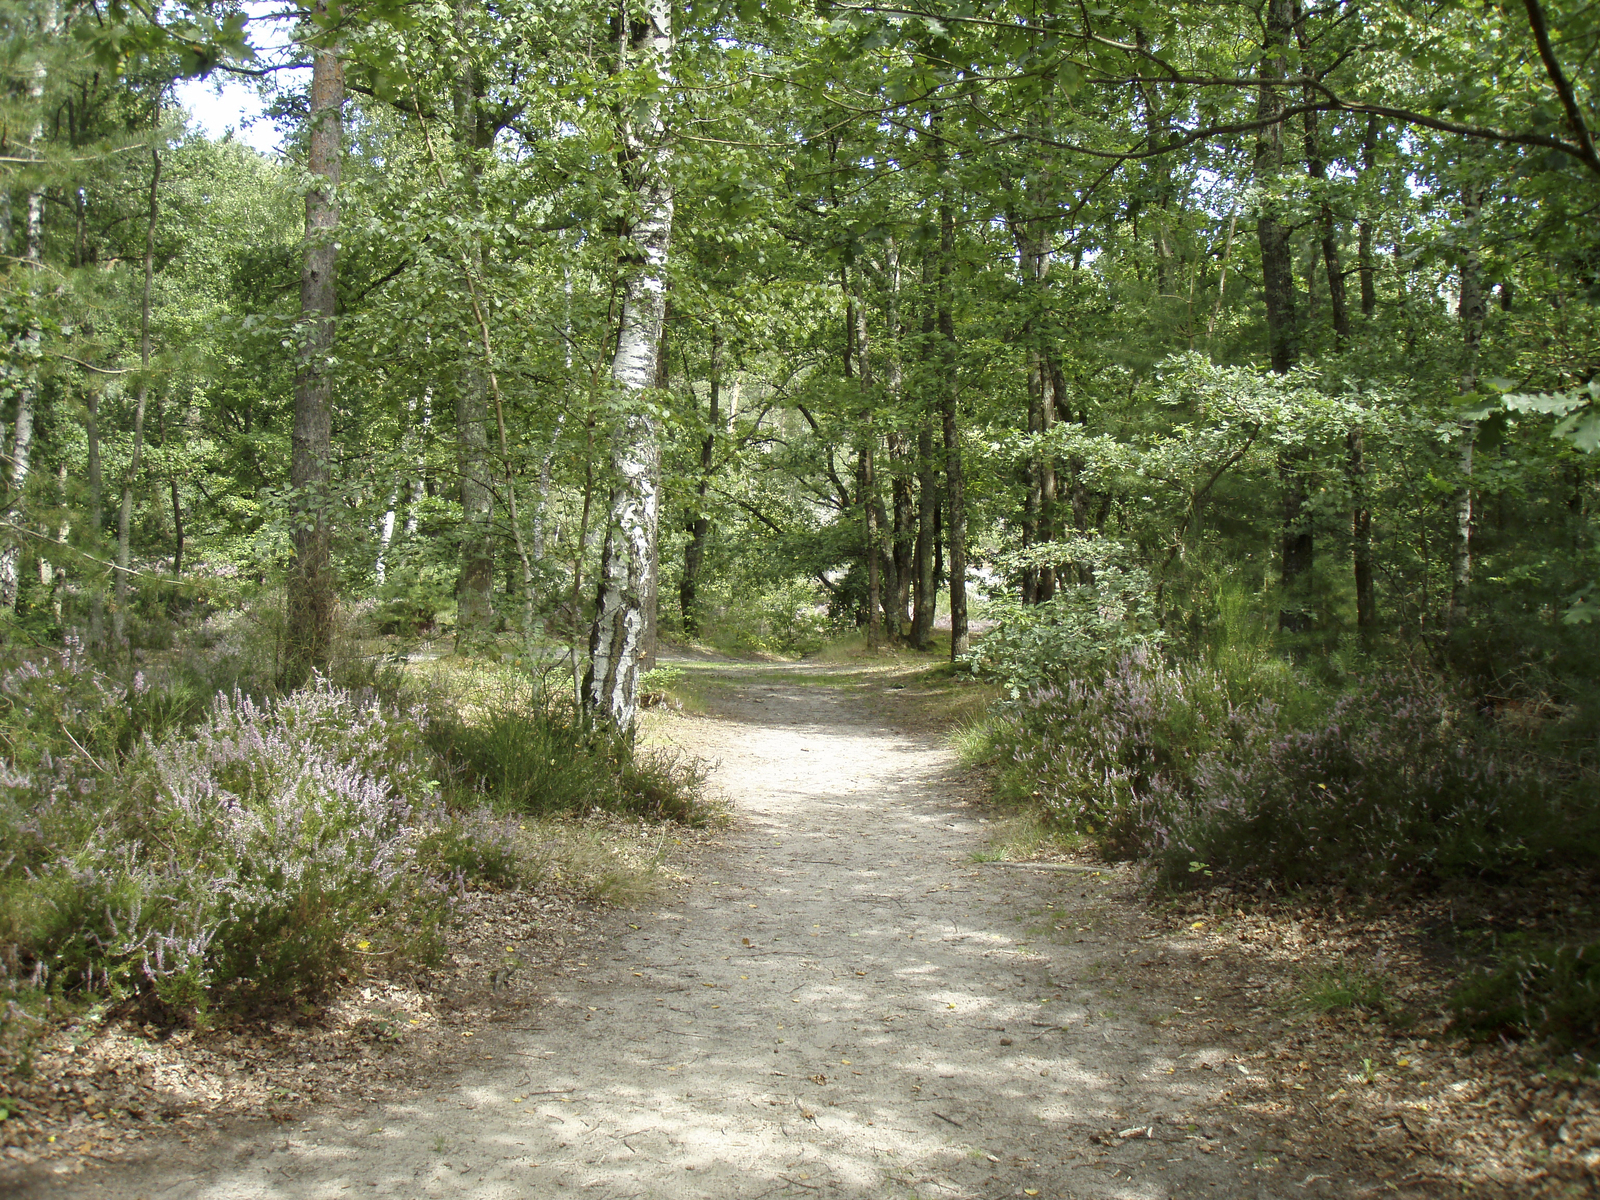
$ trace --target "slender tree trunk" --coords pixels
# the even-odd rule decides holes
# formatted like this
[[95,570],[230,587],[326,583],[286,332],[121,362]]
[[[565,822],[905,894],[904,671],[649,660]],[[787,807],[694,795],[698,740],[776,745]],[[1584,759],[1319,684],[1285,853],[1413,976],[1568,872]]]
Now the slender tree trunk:
[[680,586],[680,606],[685,635],[692,639],[700,635],[700,618],[697,588],[703,565],[710,523],[706,510],[717,432],[720,420],[720,394],[723,345],[720,326],[714,325],[711,331],[709,371],[709,397],[707,430],[700,447],[700,476],[697,486],[697,505],[685,513],[685,530],[691,535],[685,550],[684,570]]
[[494,545],[493,504],[490,475],[488,427],[488,391],[485,373],[477,357],[476,339],[470,339],[464,349],[456,396],[456,432],[462,526],[457,587],[457,642],[489,630],[494,620],[493,603]]
[[[1056,381],[1046,343],[1044,317],[1046,310],[1046,283],[1052,264],[1047,231],[1031,230],[1029,222],[1017,221],[1014,231],[1024,285],[1031,297],[1029,314],[1024,334],[1028,346],[1029,432],[1045,439],[1055,425],[1057,405]],[[1047,446],[1041,446],[1029,461],[1029,500],[1032,540],[1040,545],[1055,540],[1056,464],[1054,453]],[[1056,586],[1055,570],[1050,564],[1030,568],[1025,586],[1025,600],[1038,604],[1052,599]],[[1156,236],[1160,247],[1166,247],[1166,236],[1158,222]],[[1166,272],[1166,255],[1160,259],[1160,271]]]
[[[98,560],[103,531],[103,475],[98,424],[99,393],[91,386],[84,393],[88,495],[87,548],[91,556]],[[94,650],[103,649],[105,643],[103,583],[97,568],[89,585],[88,644]]]
[[302,348],[297,367],[291,453],[291,486],[295,497],[294,556],[287,587],[288,623],[280,683],[286,688],[300,687],[314,670],[327,664],[331,640],[335,593],[331,556],[331,386],[326,364],[333,344],[336,300],[338,201],[342,149],[343,65],[336,49],[322,48],[315,52],[311,93],[308,171],[315,181],[306,196],[306,220],[301,279]]
[[57,523],[54,540],[59,550],[54,562],[44,554],[40,554],[40,585],[49,587],[50,605],[53,616],[59,627],[62,618],[65,582],[64,554],[69,543],[71,528],[67,495],[67,465],[63,462],[58,465],[56,492],[60,515]]
[[[457,586],[457,645],[491,631],[495,625],[494,586],[496,535],[494,516],[494,473],[490,458],[489,432],[491,392],[497,392],[487,326],[488,315],[479,300],[477,281],[483,277],[481,240],[473,232],[459,254],[478,335],[463,342],[460,375],[456,390],[456,433],[459,497],[462,513]],[[471,54],[473,0],[455,0],[453,19],[458,56],[453,64],[451,133],[455,157],[466,185],[465,209],[473,215],[482,211],[480,186],[484,153],[492,144],[495,129],[486,115],[484,89]],[[511,464],[504,463],[509,489]],[[515,502],[508,490],[508,505]]]
[[913,603],[911,641],[913,648],[924,651],[930,649],[937,608],[937,581],[935,563],[938,542],[939,502],[939,468],[935,456],[932,415],[936,407],[929,397],[934,385],[937,332],[937,311],[934,297],[936,255],[924,248],[921,266],[920,294],[922,306],[918,354],[920,383],[916,435],[917,512],[913,559]]
[[1370,645],[1377,623],[1371,537],[1372,521],[1368,488],[1368,468],[1365,461],[1364,430],[1358,425],[1347,433],[1347,458],[1352,500],[1352,563],[1356,598],[1358,631],[1364,644]]
[[[1286,374],[1299,358],[1300,340],[1294,293],[1292,248],[1280,201],[1269,195],[1263,202],[1256,228],[1261,257],[1271,366],[1275,373]],[[1270,192],[1277,188],[1284,166],[1284,123],[1285,101],[1281,81],[1286,77],[1286,56],[1295,18],[1295,0],[1267,0],[1261,88],[1258,103],[1258,118],[1266,122],[1257,138],[1254,167],[1257,184]],[[1279,472],[1282,483],[1281,586],[1284,598],[1279,618],[1280,629],[1300,633],[1310,628],[1310,616],[1299,593],[1314,564],[1314,545],[1308,519],[1304,451],[1290,450],[1279,455]]]
[[1304,115],[1304,138],[1307,174],[1317,183],[1320,192],[1316,219],[1318,236],[1327,279],[1331,322],[1334,330],[1336,351],[1345,349],[1351,337],[1351,327],[1333,207],[1327,193],[1327,172],[1321,149],[1318,113],[1309,109]]
[[900,300],[902,278],[898,244],[891,236],[886,245],[887,292],[885,317],[886,337],[885,373],[891,425],[884,436],[891,474],[890,486],[892,510],[890,541],[886,558],[886,621],[891,642],[906,641],[911,593],[914,511],[907,439],[904,426],[904,386]]
[[859,436],[857,479],[857,497],[862,510],[864,542],[864,559],[868,580],[867,618],[869,647],[876,650],[884,643],[884,619],[881,532],[881,504],[877,495],[876,468],[876,431],[874,425],[874,380],[864,299],[849,293],[848,279],[843,279],[847,297],[846,312],[853,336],[846,341],[853,344],[860,388],[866,402],[862,414]]
[[[1376,275],[1373,251],[1373,220],[1369,212],[1363,212],[1358,228],[1358,264],[1361,298],[1361,308],[1364,316],[1371,318],[1376,311]],[[1375,115],[1369,115],[1361,147],[1361,160],[1364,175],[1370,176],[1374,173],[1376,146],[1380,119]]]
[[[647,672],[655,669],[657,662],[659,631],[659,586],[660,558],[659,549],[649,560],[644,603],[645,627],[640,653],[640,672]],[[671,302],[669,297],[664,304],[661,337],[657,348],[655,389],[664,396],[670,391],[669,348]],[[662,489],[661,460],[658,454],[652,486],[659,497]]]
[[[632,402],[613,432],[611,447],[612,484],[597,609],[590,641],[591,662],[584,690],[587,708],[630,735],[634,727],[650,574],[658,549],[660,431],[657,419],[645,406]],[[673,215],[664,94],[657,90],[631,107],[620,117],[623,172],[635,208],[628,237],[631,268],[624,286],[620,330],[611,375],[630,403],[653,385],[665,308],[666,271]],[[626,23],[629,62],[663,80],[671,77],[673,50],[672,12],[668,0],[644,0],[640,20]]]
[[140,337],[141,373],[137,389],[130,458],[123,479],[119,508],[113,614],[113,643],[121,648],[126,640],[126,611],[131,560],[131,522],[135,487],[141,466],[145,421],[149,391],[149,370],[151,354],[150,326],[155,234],[159,217],[159,189],[162,166],[159,150],[152,144],[151,153],[152,167],[143,268]]
[[[374,576],[381,586],[386,580],[388,555],[393,545],[403,478],[403,470],[396,468],[393,477],[384,515],[380,524],[378,552],[374,564]],[[417,430],[415,424],[417,401],[414,395],[408,399],[406,425],[402,437],[402,458],[416,460],[420,458],[417,448]],[[408,513],[407,526],[414,532],[413,519]]]
[[949,197],[944,196],[940,205],[940,243],[938,317],[943,375],[940,391],[947,502],[948,507],[949,581],[951,621],[951,661],[967,653],[969,640],[966,586],[966,517],[963,464],[959,439],[957,403],[958,399],[956,343],[953,310],[954,213]]
[[[1348,466],[1352,496],[1352,564],[1356,598],[1358,631],[1364,645],[1370,646],[1377,626],[1377,616],[1371,540],[1372,518],[1368,493],[1368,468],[1365,461],[1364,430],[1358,426],[1347,433]],[[1376,312],[1376,276],[1373,252],[1373,221],[1369,211],[1364,210],[1357,228],[1358,272],[1363,316],[1370,319]],[[1374,174],[1379,118],[1369,114],[1361,147],[1362,173],[1369,178]]]
[[[1282,375],[1289,371],[1299,356],[1299,332],[1295,306],[1292,247],[1280,200],[1269,194],[1263,201],[1257,223],[1257,236],[1261,255],[1271,368]],[[1277,189],[1284,165],[1284,121],[1285,101],[1281,83],[1286,73],[1286,56],[1293,23],[1294,0],[1267,0],[1264,54],[1261,71],[1264,82],[1259,92],[1257,118],[1267,123],[1259,133],[1253,162],[1257,185],[1270,193]]]
[[[1027,305],[1021,332],[1026,356],[1027,406],[1026,427],[1029,435],[1038,436],[1042,423],[1041,365],[1036,336],[1037,296],[1030,284],[1036,282],[1041,255],[1024,220],[1015,213],[1010,218]],[[1043,493],[1040,456],[1036,453],[1029,458],[1026,469],[1027,482],[1021,527],[1021,545],[1026,550],[1041,540],[1041,516]],[[1033,565],[1026,565],[1021,580],[1021,599],[1024,606],[1039,602],[1039,569]]]
[[170,492],[174,521],[174,549],[172,571],[174,580],[180,579],[182,575],[184,544],[184,532],[180,492],[177,478],[173,477],[169,479]]
[[[1463,336],[1461,390],[1464,395],[1475,393],[1478,385],[1478,363],[1486,312],[1486,301],[1479,244],[1484,189],[1474,181],[1463,188],[1461,225],[1463,252],[1460,270],[1459,317]],[[1477,432],[1476,421],[1462,421],[1459,464],[1462,483],[1456,497],[1453,572],[1446,623],[1452,627],[1464,621],[1473,571],[1472,543],[1474,450]]]

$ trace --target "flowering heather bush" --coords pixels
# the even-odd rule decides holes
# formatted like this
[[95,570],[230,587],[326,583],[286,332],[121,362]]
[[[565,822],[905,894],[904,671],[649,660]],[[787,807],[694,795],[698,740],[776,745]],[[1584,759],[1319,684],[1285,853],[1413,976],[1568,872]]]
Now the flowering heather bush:
[[401,944],[436,924],[444,892],[411,872],[418,825],[433,806],[418,718],[321,684],[285,699],[261,705],[239,695],[219,698],[193,736],[147,742],[112,775],[75,760],[40,760],[30,777],[12,768],[0,782],[0,819],[25,840],[26,869],[0,866],[9,915],[0,934],[19,951],[12,958],[33,985],[152,994],[179,1010],[202,1009],[217,999],[270,999],[321,991],[337,977],[358,939]]
[[1273,719],[1277,705],[1259,689],[1229,688],[1227,680],[1203,666],[1168,666],[1147,649],[1123,657],[1100,681],[1078,681],[1032,690],[1005,708],[997,737],[1004,789],[1017,798],[1033,800],[1061,829],[1091,836],[1106,854],[1125,858],[1142,856],[1160,848],[1163,816],[1156,803],[1192,793],[1192,773],[1203,756],[1227,748],[1246,754]]
[[1258,875],[1292,882],[1433,880],[1466,874],[1497,874],[1549,862],[1578,829],[1568,826],[1566,787],[1537,765],[1496,745],[1456,699],[1431,678],[1412,675],[1369,678],[1335,700],[1323,718],[1304,729],[1274,727],[1248,755],[1209,755],[1196,767],[1191,796],[1158,796],[1157,803],[1169,817],[1160,858],[1170,875],[1199,860],[1232,876]]
[[313,996],[330,988],[358,952],[423,961],[440,945],[436,933],[453,895],[471,884],[512,885],[525,878],[524,850],[503,814],[610,810],[697,820],[699,779],[693,767],[645,754],[556,710],[493,706],[475,720],[441,694],[423,704],[403,676],[369,669],[353,689],[321,681],[284,699],[256,699],[238,687],[221,696],[208,686],[216,678],[241,678],[231,651],[218,656],[219,670],[192,654],[159,671],[120,680],[97,668],[75,643],[61,651],[33,656],[0,673],[0,1007],[32,991],[138,998],[162,1015],[186,1019],[211,1007]]
[[1413,880],[1502,871],[1553,860],[1593,836],[1593,821],[1578,823],[1569,785],[1498,745],[1437,681],[1414,675],[1373,678],[1321,703],[1304,683],[1288,679],[1230,678],[1207,665],[1165,665],[1146,653],[1125,658],[1103,681],[1036,690],[1006,709],[994,738],[1007,791],[1036,801],[1059,827],[1087,835],[1109,857],[1149,857],[1166,883],[1180,886],[1196,873],[1287,882]]

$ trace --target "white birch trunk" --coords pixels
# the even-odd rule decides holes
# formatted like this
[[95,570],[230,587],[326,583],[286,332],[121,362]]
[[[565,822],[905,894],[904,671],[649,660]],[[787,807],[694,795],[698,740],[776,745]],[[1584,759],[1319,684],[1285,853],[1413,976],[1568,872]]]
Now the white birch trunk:
[[[379,546],[374,566],[376,582],[381,585],[386,581],[387,559],[394,537],[402,475],[397,471],[391,486],[379,531]],[[414,395],[408,401],[408,418],[402,440],[402,456],[415,456],[418,463],[418,478],[412,485],[413,509],[408,514],[405,528],[408,536],[415,532],[416,520],[414,508],[421,482],[421,453],[413,454],[418,439],[414,421],[417,405]]]
[[420,428],[421,434],[415,456],[415,475],[412,481],[406,518],[402,530],[403,538],[412,539],[419,529],[420,507],[426,493],[426,461],[424,444],[431,425],[432,387],[426,387],[423,394],[423,409]]
[[[1478,381],[1478,357],[1482,339],[1486,308],[1479,243],[1483,190],[1475,182],[1463,190],[1461,226],[1465,248],[1460,271],[1459,315],[1463,336],[1463,367],[1459,383],[1463,394],[1476,393]],[[1455,505],[1455,539],[1451,589],[1447,611],[1447,624],[1453,626],[1463,619],[1473,571],[1472,550],[1474,448],[1478,429],[1476,421],[1462,421],[1459,465],[1462,481]]]
[[[673,215],[666,130],[665,96],[659,91],[621,113],[624,174],[633,192],[635,215],[628,237],[633,271],[625,286],[617,348],[611,375],[623,395],[625,410],[611,438],[612,483],[597,609],[590,639],[591,661],[585,689],[587,707],[629,734],[636,721],[638,682],[649,622],[646,608],[658,548],[660,423],[636,400],[656,383],[658,350],[665,310],[666,270]],[[670,79],[673,51],[672,15],[669,0],[645,0],[641,18],[627,35],[627,68]]]
[[[19,527],[23,521],[25,489],[31,466],[36,378],[31,366],[19,389],[10,456],[8,485],[11,523]],[[24,259],[30,293],[36,290],[39,270],[42,264],[43,226],[45,195],[42,186],[27,192],[24,234]],[[16,606],[20,590],[20,545],[9,536],[0,550],[0,607],[11,609]],[[42,108],[47,70],[42,55],[32,69],[29,84],[29,99],[38,110],[30,142],[35,145],[43,138]],[[24,333],[22,339],[23,360],[30,363],[38,358],[41,334],[35,325]],[[47,40],[55,31],[55,7],[48,6],[41,22],[41,42]]]

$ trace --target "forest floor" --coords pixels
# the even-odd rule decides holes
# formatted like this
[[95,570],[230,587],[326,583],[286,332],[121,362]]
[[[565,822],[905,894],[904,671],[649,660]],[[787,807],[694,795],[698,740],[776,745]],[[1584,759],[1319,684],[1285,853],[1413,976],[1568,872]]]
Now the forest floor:
[[[1312,942],[1359,950],[1348,918],[1250,915],[1218,899],[1153,907],[1130,869],[1081,861],[989,862],[1006,824],[943,742],[960,694],[913,659],[757,665],[704,658],[681,661],[692,712],[652,714],[650,737],[706,759],[731,813],[726,827],[675,848],[679,884],[644,907],[582,910],[546,896],[475,896],[447,995],[388,984],[366,990],[367,1010],[390,1014],[353,1052],[318,1053],[315,1034],[193,1043],[214,1062],[198,1087],[262,1096],[227,1119],[189,1120],[173,1099],[162,1131],[139,1132],[102,1076],[100,1112],[78,1110],[62,1127],[63,1152],[16,1162],[0,1189],[19,1198],[498,1196],[1111,1198],[1400,1196],[1590,1194],[1583,1112],[1542,1133],[1534,1118],[1557,1093],[1584,1104],[1583,1085],[1546,1080],[1509,1055],[1465,1058],[1457,1046],[1353,1018],[1315,1019],[1293,1005],[1317,959]],[[123,1030],[128,1066],[161,1049]],[[105,1056],[103,1032],[79,1051]]]

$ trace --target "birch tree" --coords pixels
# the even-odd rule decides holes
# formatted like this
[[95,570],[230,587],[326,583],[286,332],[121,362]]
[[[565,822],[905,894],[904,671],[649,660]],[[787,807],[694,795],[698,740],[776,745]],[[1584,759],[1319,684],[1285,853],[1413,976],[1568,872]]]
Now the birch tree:
[[[29,375],[17,391],[16,411],[10,446],[7,483],[11,501],[11,521],[14,526],[21,526],[23,497],[31,466],[37,384],[36,365],[39,357],[41,334],[36,322],[22,335],[22,355]],[[34,181],[29,187],[24,200],[23,257],[29,293],[37,293],[37,281],[43,262],[45,192],[42,182]],[[39,144],[44,135],[43,106],[47,70],[42,48],[56,30],[54,3],[47,5],[40,20],[40,56],[29,71],[28,96],[36,118],[28,144],[29,157],[37,159]],[[0,608],[15,608],[18,599],[20,546],[9,534],[0,550]]]
[[619,124],[621,169],[634,208],[623,240],[625,267],[619,334],[610,372],[623,408],[611,436],[610,459],[612,478],[597,607],[590,637],[590,663],[584,691],[588,710],[630,733],[636,720],[638,683],[650,618],[646,611],[658,553],[660,426],[646,394],[655,385],[666,297],[668,255],[673,217],[665,85],[671,75],[674,46],[671,7],[667,0],[646,0],[639,11],[619,14],[619,66],[641,85],[641,95],[630,105],[623,99]]

